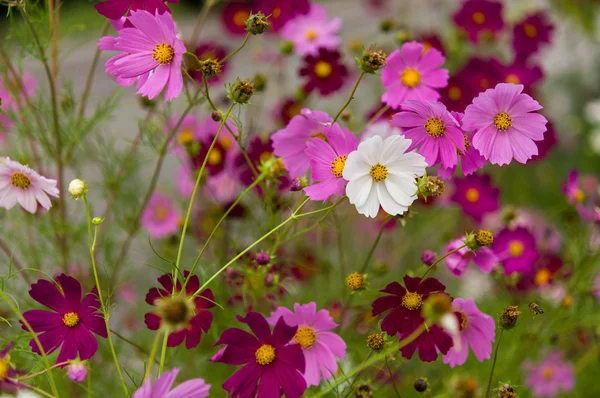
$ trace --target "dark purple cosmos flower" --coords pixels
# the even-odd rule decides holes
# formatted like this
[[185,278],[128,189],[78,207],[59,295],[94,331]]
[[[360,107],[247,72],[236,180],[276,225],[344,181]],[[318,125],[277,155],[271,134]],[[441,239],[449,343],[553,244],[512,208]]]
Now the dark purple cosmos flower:
[[10,350],[14,347],[15,343],[14,341],[7,344],[0,352],[0,392],[1,392],[13,395],[16,394],[17,390],[25,386],[17,381],[15,377],[20,374],[25,373],[12,367],[8,359],[8,355]]
[[[46,354],[50,354],[62,346],[57,363],[75,359],[79,356],[82,361],[90,359],[96,352],[98,348],[98,342],[92,332],[102,337],[107,338],[107,331],[103,315],[99,312],[100,304],[98,300],[96,287],[82,298],[82,289],[80,283],[75,279],[62,273],[56,279],[56,284],[46,280],[40,280],[32,285],[28,294],[37,302],[51,309],[53,311],[37,310],[26,311],[23,316],[34,332],[40,332],[38,338]],[[42,355],[34,339],[29,342],[33,352]],[[21,320],[22,330],[28,330],[25,325]]]
[[210,360],[236,366],[244,365],[223,384],[223,388],[233,397],[240,398],[256,397],[261,398],[270,398],[281,397],[284,393],[287,398],[294,398],[302,396],[307,387],[303,374],[305,370],[305,361],[301,346],[297,344],[289,344],[296,334],[298,327],[291,327],[286,325],[282,316],[277,322],[272,332],[267,321],[261,314],[254,312],[249,312],[245,318],[238,315],[237,319],[241,322],[246,323],[251,330],[252,334],[238,328],[230,328],[225,330],[215,345],[227,345]]
[[549,44],[555,26],[548,20],[548,15],[543,12],[539,12],[526,17],[520,22],[513,27],[513,46],[516,60],[524,61],[537,52],[542,44]]
[[[157,279],[163,288],[154,287],[149,290],[146,296],[146,302],[151,305],[156,306],[156,310],[145,314],[145,323],[150,330],[158,330],[164,321],[171,331],[167,343],[167,347],[177,347],[185,340],[187,350],[196,347],[200,342],[203,333],[207,333],[212,323],[213,314],[208,310],[215,306],[213,292],[207,288],[191,301],[191,297],[200,287],[198,275],[194,275],[189,279],[184,293],[181,284],[178,280],[174,296],[173,294],[173,282],[171,274],[165,274]],[[184,271],[184,277],[188,278],[189,272]]]
[[[259,135],[254,135],[250,140],[247,150],[247,154],[254,166],[255,170],[259,170],[260,164],[274,157],[272,142],[263,140]],[[240,153],[235,160],[236,167],[239,172],[239,176],[240,182],[246,186],[250,186],[255,179],[254,174],[245,157]],[[277,190],[282,191],[287,191],[291,184],[290,178],[286,175],[283,175],[278,178]],[[262,190],[260,186],[257,186],[257,190],[262,196]]]
[[257,12],[256,5],[254,2],[242,1],[230,1],[232,2],[227,2],[222,11],[222,22],[226,31],[233,35],[245,35],[247,32],[245,23],[250,15],[251,11]]
[[471,102],[473,98],[479,91],[473,90],[470,80],[462,70],[449,78],[447,87],[440,89],[441,99],[440,101],[445,104],[450,111],[460,112],[464,112],[464,110]]
[[[160,15],[166,12],[171,12],[168,6],[164,2],[164,0],[107,0],[94,6],[100,14],[111,20],[118,20],[126,13],[141,9],[146,10],[154,15],[157,10]],[[170,3],[178,3],[180,0],[165,0]]]
[[[436,360],[440,351],[445,356],[453,346],[453,342],[452,337],[436,324],[426,327],[426,330],[419,335],[415,340],[401,349],[402,356],[410,360],[418,349],[420,360],[424,362],[431,362]],[[401,340],[409,335],[419,327],[420,325],[413,326],[405,332],[399,333],[399,339]]]
[[531,93],[533,88],[543,77],[543,71],[538,65],[530,65],[517,61],[510,65],[506,65],[494,58],[489,61],[497,74],[499,82],[518,84],[522,84],[524,87],[524,92]]
[[[456,74],[463,77],[466,82],[470,85],[473,97],[474,97],[481,92],[493,87],[502,82],[499,72],[497,69],[497,63],[495,63],[490,59],[483,59],[474,57],[469,59],[465,66]],[[471,102],[473,98],[469,98],[469,103]]]
[[555,280],[564,278],[565,280],[569,275],[569,271],[563,270],[564,262],[560,257],[554,254],[549,254],[547,253],[541,256],[540,260],[536,262],[532,273],[523,276],[516,285],[516,289],[525,291],[540,288],[546,288],[552,285]]
[[499,208],[499,203],[500,191],[496,186],[492,185],[490,175],[484,174],[482,175],[471,175],[464,178],[458,178],[454,179],[455,186],[455,190],[451,198],[451,200],[459,205],[465,214],[473,218],[476,222],[480,223],[485,214],[496,212]]
[[288,0],[258,0],[255,9],[261,11],[266,15],[270,15],[269,20],[270,24],[269,31],[274,33],[279,32],[282,27],[289,21],[298,15],[307,14],[310,9],[310,4],[309,0],[296,0],[292,1]]
[[326,96],[335,92],[341,88],[349,73],[345,65],[340,60],[340,53],[335,50],[329,50],[321,48],[317,56],[309,55],[303,58],[303,65],[299,72],[300,76],[303,76],[306,80],[303,88],[307,94],[315,90],[319,91],[321,95]]
[[502,17],[502,11],[503,5],[499,2],[487,0],[468,0],[463,3],[462,8],[454,14],[454,20],[455,24],[466,32],[471,42],[477,43],[483,35],[493,38],[495,34],[503,29],[504,25]]
[[302,108],[301,104],[302,103],[295,98],[291,97],[286,97],[288,98],[283,99],[276,109],[274,115],[274,119],[281,122],[281,124],[286,125],[290,122],[293,117],[299,115]]
[[391,336],[395,335],[400,332],[412,331],[423,323],[424,319],[421,315],[421,306],[428,296],[433,293],[441,293],[445,291],[445,286],[434,278],[428,278],[422,281],[419,277],[414,278],[407,276],[403,278],[406,288],[401,285],[397,282],[393,282],[387,285],[381,292],[389,294],[375,300],[372,304],[372,315],[376,316],[390,310],[381,323],[381,329]]
[[494,237],[494,241],[491,248],[498,258],[504,269],[506,275],[518,272],[524,275],[528,275],[533,272],[536,261],[540,258],[540,254],[537,248],[535,236],[528,230],[522,227],[519,227],[513,230],[506,228],[502,230]]
[[[200,61],[211,59],[214,60],[221,60],[226,56],[228,51],[225,47],[214,41],[206,41],[198,44],[194,52]],[[211,85],[219,82],[226,73],[228,66],[227,62],[221,63],[221,71],[218,76],[214,76],[208,79],[208,83]],[[198,82],[202,83],[203,76],[201,72],[196,70],[189,70],[190,75]]]
[[424,52],[425,52],[432,48],[437,49],[442,55],[446,55],[445,54],[444,46],[441,40],[440,36],[435,33],[428,33],[419,36],[416,41],[421,43],[424,47]]

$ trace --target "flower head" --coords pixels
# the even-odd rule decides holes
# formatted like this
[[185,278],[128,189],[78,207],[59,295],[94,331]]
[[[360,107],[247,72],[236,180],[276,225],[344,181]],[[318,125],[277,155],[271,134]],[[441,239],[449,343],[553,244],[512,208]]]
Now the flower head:
[[[472,174],[485,165],[486,161],[476,148],[473,147],[472,142],[472,135],[467,134],[461,127],[461,132],[463,133],[465,150],[461,151],[457,148],[458,161],[461,165],[461,171],[463,175],[467,176]],[[445,179],[448,179],[452,177],[457,167],[456,165],[455,167],[447,168],[441,167],[438,172],[438,176]],[[462,122],[463,114],[456,112],[451,112],[451,114],[462,127]]]
[[[22,315],[34,332],[39,333],[38,337],[45,354],[50,354],[62,346],[57,359],[58,364],[72,359],[88,360],[95,354],[98,348],[98,342],[92,332],[102,337],[107,338],[107,332],[104,317],[99,311],[100,305],[96,288],[82,298],[82,289],[80,283],[75,279],[62,273],[56,279],[56,283],[45,280],[40,280],[32,285],[29,294],[34,300],[50,309],[52,311],[38,310],[29,310]],[[34,353],[41,355],[40,349],[33,338],[29,343]],[[28,330],[24,323],[20,321],[23,330]]]
[[313,4],[307,14],[297,16],[286,24],[280,32],[281,37],[294,43],[294,51],[300,55],[316,55],[320,48],[332,50],[336,49],[341,41],[337,34],[341,27],[342,20],[338,17],[329,20],[325,8],[319,5]]
[[299,15],[303,15],[309,13],[311,8],[311,3],[307,0],[297,0],[293,1],[283,0],[257,0],[256,9],[261,11],[266,15],[270,15],[269,20],[272,26],[271,31],[275,33],[280,32],[288,23]]
[[527,275],[533,272],[536,261],[540,258],[540,254],[537,248],[535,236],[525,228],[519,227],[513,230],[506,228],[502,230],[497,234],[491,247],[501,263],[504,269],[505,274],[509,275],[516,272]]
[[143,228],[149,231],[150,236],[154,239],[162,239],[170,236],[179,231],[180,215],[174,207],[173,202],[170,198],[159,193],[154,193],[151,197],[146,208],[145,208],[141,218],[141,224]]
[[[212,60],[217,61],[222,60],[227,55],[228,49],[215,41],[206,41],[198,43],[194,52],[200,61]],[[228,61],[223,62],[218,62],[220,73],[217,75],[208,78],[208,84],[211,85],[219,83],[226,73],[228,68]],[[197,82],[202,83],[203,75],[201,71],[193,70],[189,70],[190,74]]]
[[467,0],[462,5],[461,9],[454,14],[454,21],[458,27],[462,28],[467,34],[471,42],[477,43],[482,36],[487,35],[491,37],[503,29],[504,25],[502,17],[502,10],[503,6],[501,2],[486,0]]
[[530,56],[535,54],[543,44],[549,44],[554,30],[554,25],[549,21],[549,17],[547,13],[542,11],[528,15],[513,27],[513,47],[517,59],[523,61],[527,60]]
[[141,387],[133,393],[132,398],[153,398],[157,397],[180,398],[204,398],[209,396],[211,385],[206,384],[204,380],[199,378],[186,381],[171,390],[171,388],[180,370],[176,368],[171,371],[165,372],[153,383],[150,377],[146,379]]
[[87,185],[83,180],[77,179],[73,179],[69,184],[68,190],[72,197],[76,199],[78,199],[84,196],[87,192]]
[[445,57],[437,49],[431,49],[425,52],[423,44],[415,42],[404,43],[400,50],[393,51],[387,58],[387,64],[381,71],[383,87],[387,90],[382,97],[382,102],[393,108],[399,108],[401,104],[408,100],[420,100],[435,101],[439,99],[440,95],[436,90],[444,87],[448,84],[449,70],[440,68],[445,61]]
[[343,177],[349,181],[346,187],[346,193],[350,202],[355,205],[359,213],[372,218],[377,217],[380,205],[389,215],[398,215],[404,213],[416,198],[417,188],[415,178],[424,174],[426,166],[425,158],[416,153],[405,153],[412,142],[401,136],[392,136],[383,140],[377,135],[359,144],[357,150],[349,154],[343,172]]
[[[453,345],[452,337],[438,325],[435,324],[430,326],[426,325],[426,329],[412,342],[401,349],[402,356],[407,359],[411,359],[414,354],[418,349],[419,352],[419,359],[424,362],[432,362],[436,360],[440,352],[443,355],[447,354]],[[420,325],[408,329],[406,332],[400,332],[398,335],[400,341],[412,334]]]
[[340,61],[341,55],[337,50],[329,50],[321,47],[316,55],[308,55],[303,58],[303,65],[299,72],[300,76],[304,77],[305,81],[303,88],[306,93],[310,93],[317,89],[321,95],[326,96],[338,91],[343,85],[349,74],[348,70],[344,64]]
[[493,213],[499,210],[499,205],[500,191],[496,186],[492,185],[490,175],[484,174],[482,175],[472,175],[461,178],[454,179],[455,186],[455,190],[451,198],[451,200],[459,205],[465,214],[473,218],[478,223],[482,221],[484,215],[488,213]]
[[57,181],[45,178],[30,168],[7,158],[0,158],[0,207],[4,207],[8,210],[12,209],[17,202],[27,211],[32,214],[36,213],[38,202],[44,209],[48,210],[52,207],[50,197],[59,197],[59,192],[57,185]]
[[530,360],[525,361],[523,365],[523,369],[527,374],[526,384],[533,390],[535,397],[554,397],[562,393],[567,393],[571,391],[574,386],[575,380],[575,373],[572,365],[565,361],[561,352],[557,351],[552,351],[547,354],[544,359],[536,363]]
[[[171,12],[168,6],[164,2],[163,0],[106,0],[106,1],[93,5],[100,14],[111,20],[119,20],[126,12],[129,16],[133,11],[140,10],[145,10],[153,14],[157,12],[162,14]],[[165,0],[170,3],[178,3],[180,0]]]
[[15,346],[15,342],[9,342],[5,347],[0,350],[0,392],[11,394],[15,394],[19,388],[24,388],[26,386],[17,381],[16,376],[24,372],[14,368],[11,364],[9,360],[9,353],[11,349]]
[[[457,277],[462,276],[466,270],[468,265],[471,260],[481,271],[487,274],[491,272],[495,264],[498,263],[498,259],[492,250],[487,247],[482,247],[476,252],[471,251],[466,246],[447,256],[445,260],[447,268]],[[450,242],[445,252],[448,253],[464,245],[464,241],[459,239]]]

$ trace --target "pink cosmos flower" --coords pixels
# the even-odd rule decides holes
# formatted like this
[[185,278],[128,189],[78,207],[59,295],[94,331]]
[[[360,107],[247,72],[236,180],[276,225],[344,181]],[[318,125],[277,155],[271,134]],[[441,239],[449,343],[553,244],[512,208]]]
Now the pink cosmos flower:
[[535,236],[525,228],[519,227],[513,230],[506,228],[500,231],[494,238],[491,248],[497,256],[503,266],[505,274],[509,275],[516,272],[526,275],[531,274],[534,270],[534,265],[541,256],[537,248]]
[[503,29],[504,25],[502,17],[502,10],[503,6],[501,2],[486,0],[466,0],[463,4],[460,10],[455,13],[454,17],[454,21],[458,27],[462,28],[467,34],[471,42],[477,43],[482,35],[492,36]]
[[412,141],[407,151],[411,151],[418,147],[418,153],[424,156],[429,167],[433,166],[441,161],[443,167],[448,169],[456,167],[458,159],[457,151],[465,152],[465,143],[464,136],[458,125],[458,121],[450,114],[442,103],[438,102],[410,100],[402,103],[402,109],[406,110],[393,116],[391,124],[404,128],[403,135]]
[[567,197],[570,203],[575,205],[584,202],[586,196],[582,189],[579,186],[579,174],[577,169],[573,169],[569,174],[566,184],[563,187],[563,191]]
[[353,133],[346,128],[334,123],[333,125],[324,127],[323,132],[327,140],[315,138],[308,141],[305,152],[310,161],[311,167],[311,177],[314,182],[319,182],[304,188],[304,191],[311,200],[326,200],[332,195],[343,195],[347,182],[342,176],[348,154],[357,149],[358,141]]
[[[458,159],[461,164],[461,171],[463,175],[467,176],[472,174],[485,165],[486,161],[476,148],[473,147],[472,142],[472,135],[468,135],[466,132],[461,130],[464,135],[464,139],[465,151],[458,151]],[[448,168],[440,167],[438,174],[439,177],[445,179],[450,179],[453,175],[457,168],[456,166],[452,168]],[[461,126],[464,114],[456,112],[451,112],[451,114]]]
[[302,305],[295,303],[293,312],[285,307],[278,307],[267,320],[273,327],[281,317],[288,326],[299,327],[293,340],[301,346],[306,362],[304,376],[308,386],[318,386],[322,380],[327,380],[337,373],[338,365],[335,358],[344,359],[346,354],[346,345],[342,338],[329,330],[336,328],[338,324],[334,322],[328,311],[324,309],[317,311],[315,302]]
[[209,396],[211,385],[206,384],[204,380],[199,378],[186,381],[173,389],[171,388],[180,370],[176,368],[171,371],[164,372],[153,384],[150,377],[146,379],[141,387],[133,393],[132,398],[156,398],[160,397],[169,398],[204,398]]
[[299,15],[285,24],[280,33],[281,37],[294,43],[294,49],[297,54],[302,55],[317,55],[319,48],[336,49],[341,41],[337,34],[341,27],[342,20],[338,17],[329,20],[325,8],[319,5],[313,4],[310,8],[309,13],[304,15]]
[[542,109],[538,102],[526,94],[522,93],[524,86],[519,84],[500,83],[493,89],[489,89],[482,93],[466,108],[462,126],[466,130],[476,130],[473,136],[473,146],[491,163],[499,165],[509,164],[513,158],[520,163],[525,163],[534,155],[539,154],[535,142],[543,140],[546,127],[547,119],[540,114],[532,112]]
[[27,211],[33,214],[36,212],[38,203],[48,211],[51,207],[51,202],[49,196],[54,197],[58,197],[59,193],[56,180],[47,179],[28,167],[7,158],[0,158],[0,207],[4,207],[8,210],[12,209],[17,202]]
[[25,106],[26,99],[34,96],[37,85],[37,80],[32,74],[25,72],[20,76],[20,80],[18,83],[11,75],[4,79],[0,79],[0,99],[2,103],[0,110],[0,144],[4,143],[5,137],[4,133],[9,131],[13,125],[13,120],[10,113],[16,113]]
[[[164,2],[164,0],[107,0],[105,1],[94,5],[97,11],[102,15],[111,20],[116,20],[121,18],[126,13],[138,10],[146,10],[153,14],[157,11],[162,14],[171,12],[168,6]],[[180,0],[165,0],[170,3],[178,3]]]
[[[478,252],[474,252],[465,247],[459,250],[445,258],[447,268],[451,271],[453,275],[459,277],[463,275],[466,270],[470,260],[484,273],[489,274],[492,270],[498,259],[494,252],[487,247],[481,247]],[[464,244],[464,240],[458,239],[450,242],[445,252],[448,253],[456,249]]]
[[528,373],[526,381],[527,386],[531,388],[535,397],[554,397],[558,395],[562,392],[567,393],[574,387],[575,381],[575,375],[573,366],[565,361],[561,352],[557,351],[553,351],[548,353],[542,361],[535,363],[530,360],[524,362],[523,366],[523,370]]
[[390,121],[384,119],[380,119],[369,126],[361,133],[360,138],[361,143],[374,136],[380,136],[384,140],[389,137],[395,135],[402,135],[402,130],[399,128],[391,125]]
[[108,36],[102,37],[98,45],[101,50],[122,52],[123,53],[113,57],[105,64],[107,73],[118,80],[120,85],[127,86],[133,84],[133,79],[139,78],[137,83],[138,93],[151,99],[155,98],[166,88],[165,102],[178,97],[183,87],[183,78],[181,68],[183,54],[186,50],[184,43],[177,36],[176,26],[170,13],[159,14],[157,10],[154,15],[144,10],[132,11],[128,19],[134,27],[126,27],[118,31],[118,37]]
[[485,214],[497,212],[499,208],[500,189],[493,184],[489,175],[484,174],[482,175],[472,175],[462,178],[457,178],[453,180],[455,184],[455,190],[450,199],[459,205],[465,214],[473,218],[476,222],[481,223]]
[[170,198],[159,193],[154,193],[150,199],[147,206],[142,215],[141,220],[142,227],[150,232],[150,236],[154,239],[163,239],[179,231],[179,225],[180,215],[174,207],[172,200]]
[[293,117],[286,127],[275,132],[271,137],[275,155],[282,158],[285,167],[289,174],[289,177],[293,179],[304,175],[311,165],[308,157],[305,152],[307,142],[312,138],[317,137],[322,137],[325,125],[332,122],[332,118],[326,113],[319,111],[313,111],[306,108],[302,110],[300,115]]
[[383,85],[387,90],[382,97],[382,102],[396,109],[407,100],[424,100],[435,101],[440,98],[440,94],[435,90],[445,87],[448,83],[449,73],[447,69],[440,69],[441,65],[445,62],[445,58],[440,51],[434,49],[424,52],[424,45],[413,41],[404,44],[400,50],[393,51],[387,58],[387,64],[381,71]]

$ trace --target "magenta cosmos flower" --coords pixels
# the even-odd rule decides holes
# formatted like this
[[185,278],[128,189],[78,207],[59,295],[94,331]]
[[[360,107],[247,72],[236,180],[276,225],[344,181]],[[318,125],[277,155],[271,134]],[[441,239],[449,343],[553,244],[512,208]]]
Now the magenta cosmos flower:
[[471,42],[477,43],[482,36],[493,38],[495,34],[503,29],[504,25],[502,17],[502,10],[503,6],[500,2],[485,0],[466,0],[463,4],[460,10],[457,11],[454,16],[454,21],[458,27],[464,30],[467,34]]
[[412,41],[402,45],[401,49],[393,51],[387,58],[387,64],[381,71],[383,87],[387,90],[382,97],[382,102],[397,110],[403,102],[410,100],[422,100],[435,101],[439,99],[441,95],[435,90],[445,87],[448,82],[449,73],[447,69],[440,69],[446,58],[437,49],[430,49],[425,52],[423,44]]
[[339,16],[330,20],[324,7],[314,4],[310,6],[309,14],[297,16],[286,24],[283,28],[280,33],[281,38],[291,41],[294,45],[295,52],[300,55],[316,55],[320,48],[335,50],[341,41],[337,34],[341,27],[342,22]]
[[298,74],[306,79],[303,88],[306,93],[310,93],[317,89],[321,95],[326,96],[332,94],[340,89],[343,85],[349,73],[345,65],[340,61],[341,55],[337,50],[329,50],[321,47],[316,55],[306,55],[303,60],[303,65]]
[[538,102],[526,94],[522,93],[524,86],[519,84],[500,83],[493,89],[489,89],[474,99],[472,104],[466,108],[462,126],[466,130],[476,130],[473,137],[473,145],[491,163],[500,165],[509,164],[513,158],[520,163],[525,163],[534,155],[539,154],[535,142],[543,140],[546,127],[547,119],[540,114],[532,112],[542,109]]
[[303,374],[305,370],[305,358],[300,344],[289,344],[300,328],[286,325],[283,316],[279,318],[272,332],[267,321],[261,314],[254,312],[249,312],[245,318],[238,315],[236,319],[248,325],[253,334],[247,332],[238,328],[230,328],[225,330],[215,345],[227,345],[210,360],[235,365],[244,365],[223,384],[223,388],[233,397],[246,398],[254,397],[261,398],[281,397],[284,393],[287,398],[299,398],[303,394],[307,387]]
[[154,193],[151,197],[141,217],[141,224],[143,228],[147,230],[153,239],[162,239],[174,234],[179,231],[180,215],[174,207],[173,202],[170,198],[159,193]]
[[154,383],[148,377],[139,389],[134,392],[132,398],[156,398],[160,397],[171,398],[203,398],[208,397],[211,386],[207,384],[200,378],[188,380],[172,389],[171,388],[180,370],[176,368],[171,371],[164,372]]
[[[447,267],[453,275],[459,277],[463,275],[466,270],[468,265],[471,260],[481,271],[487,274],[491,272],[495,264],[498,263],[498,259],[492,250],[487,247],[482,247],[476,252],[471,251],[466,246],[447,256],[445,260]],[[446,254],[464,245],[464,240],[458,239],[450,242],[446,250]]]
[[323,309],[317,312],[315,302],[302,305],[295,303],[293,312],[285,307],[279,307],[267,320],[273,327],[281,317],[287,325],[299,328],[294,337],[294,342],[302,347],[306,365],[304,376],[308,386],[318,386],[322,380],[327,380],[337,373],[338,366],[336,358],[344,359],[346,354],[346,344],[340,336],[330,331],[338,326],[333,320],[328,311]]
[[455,298],[452,304],[460,326],[459,336],[461,345],[452,347],[443,358],[443,362],[453,367],[466,363],[470,346],[477,360],[481,362],[490,358],[492,350],[492,344],[495,338],[495,322],[492,317],[480,311],[472,299]]
[[323,132],[325,125],[332,123],[332,118],[326,113],[319,111],[313,111],[306,108],[301,110],[300,115],[294,116],[286,127],[275,132],[271,137],[275,155],[282,158],[285,167],[292,179],[302,176],[307,172],[310,166],[310,162],[308,157],[305,152],[307,142],[312,138],[317,137],[324,137]]
[[[457,149],[458,161],[461,165],[461,171],[463,175],[467,176],[472,174],[485,165],[486,161],[481,155],[477,149],[472,146],[472,136],[467,134],[466,132],[461,129],[464,137],[464,142],[465,150],[461,151]],[[445,179],[450,179],[453,175],[457,167],[448,168],[439,167],[438,176]],[[461,113],[455,112],[451,112],[451,114],[457,121],[459,125],[462,125],[462,119],[464,115]]]
[[[118,20],[126,13],[138,10],[145,10],[153,14],[157,11],[162,14],[171,12],[168,6],[164,2],[165,0],[109,0],[93,5],[100,14],[111,20]],[[168,3],[178,3],[180,0],[166,0]]]
[[[145,301],[150,305],[157,306],[156,310],[145,314],[145,323],[149,330],[158,330],[164,322],[170,332],[167,343],[167,347],[177,347],[186,339],[186,349],[195,348],[200,342],[203,333],[207,333],[212,323],[213,314],[208,310],[215,306],[214,295],[210,289],[206,289],[192,300],[191,297],[200,287],[198,275],[193,275],[189,280],[183,293],[181,284],[178,280],[174,295],[172,274],[165,274],[157,279],[162,287],[152,287],[146,295]],[[189,272],[184,271],[184,278],[188,278]]]
[[[34,300],[53,311],[37,310],[26,311],[23,316],[34,332],[40,333],[38,338],[46,354],[50,354],[62,346],[56,362],[60,363],[78,358],[83,361],[91,358],[96,352],[98,348],[98,342],[92,332],[102,337],[107,338],[107,332],[104,317],[99,311],[100,305],[96,288],[82,298],[82,289],[80,283],[75,279],[62,273],[56,279],[56,283],[45,280],[40,280],[32,285],[29,294]],[[34,339],[29,342],[33,352],[42,355]],[[28,330],[24,323],[20,321],[23,330]]]
[[34,214],[37,210],[38,202],[44,209],[49,210],[51,207],[50,197],[58,197],[59,193],[56,180],[47,179],[28,167],[7,158],[0,158],[0,207],[4,207],[8,210],[12,209],[17,202],[28,212]]
[[286,26],[289,21],[300,15],[309,13],[311,5],[309,0],[297,0],[293,1],[285,0],[257,0],[256,3],[255,9],[261,11],[266,15],[270,15],[269,21],[271,25],[268,31],[274,33],[279,32]]
[[455,190],[451,198],[451,200],[459,205],[465,214],[471,217],[478,223],[482,221],[485,214],[496,212],[499,208],[500,191],[496,186],[492,185],[490,175],[484,174],[482,175],[471,175],[464,178],[457,178],[453,180],[455,184]]
[[554,397],[562,393],[568,393],[574,387],[575,379],[575,373],[572,365],[565,361],[561,352],[557,351],[552,351],[546,355],[544,359],[539,362],[535,363],[529,360],[524,362],[523,369],[527,374],[526,385],[532,389],[535,397]]
[[555,26],[550,22],[547,13],[542,11],[529,15],[513,27],[513,48],[515,52],[517,60],[524,61],[537,52],[543,44],[549,44]]
[[154,100],[166,87],[165,102],[178,97],[183,87],[183,78],[181,68],[183,55],[186,51],[185,45],[177,36],[176,26],[170,13],[161,14],[157,11],[153,14],[143,10],[131,12],[128,21],[134,26],[124,28],[118,31],[118,37],[108,36],[102,37],[98,45],[101,50],[122,52],[123,53],[113,57],[105,64],[107,73],[116,79],[122,85],[133,85],[133,80],[125,81],[121,79],[138,79],[137,88],[137,93]]
[[506,228],[500,231],[494,238],[491,248],[497,256],[503,266],[505,274],[509,275],[516,272],[526,275],[533,273],[535,263],[540,258],[540,254],[537,248],[535,236],[525,228],[519,227],[513,230]]
[[323,133],[327,139],[314,138],[308,141],[305,152],[310,161],[311,169],[311,177],[314,184],[303,189],[311,200],[326,200],[333,195],[344,195],[347,182],[342,175],[348,155],[356,149],[358,145],[358,141],[355,135],[346,128],[343,128],[336,123],[330,126],[324,126]]
[[458,158],[457,151],[465,152],[465,141],[463,133],[460,129],[457,120],[450,114],[442,103],[438,102],[410,100],[402,103],[402,107],[405,111],[396,114],[393,118],[391,124],[403,128],[403,135],[412,142],[407,152],[419,148],[417,152],[423,156],[430,167],[441,161],[442,167],[449,169],[457,166]]
[[17,376],[26,372],[24,372],[16,369],[11,365],[9,355],[10,350],[15,346],[15,342],[13,341],[7,344],[0,352],[0,392],[6,393],[11,395],[15,395],[19,389],[28,387],[22,384],[17,380]]

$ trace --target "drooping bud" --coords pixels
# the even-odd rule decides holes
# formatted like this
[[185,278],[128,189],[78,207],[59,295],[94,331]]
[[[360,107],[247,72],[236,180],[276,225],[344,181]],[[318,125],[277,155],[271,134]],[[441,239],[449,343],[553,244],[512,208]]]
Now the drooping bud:
[[424,265],[430,266],[434,264],[436,259],[436,256],[434,252],[430,250],[425,250],[422,255],[421,258],[422,261]]
[[421,393],[426,391],[428,387],[428,385],[427,381],[421,378],[418,378],[414,383],[414,388],[417,392],[421,392]]
[[501,328],[505,330],[509,330],[515,327],[518,319],[521,314],[522,313],[518,310],[518,306],[508,306],[501,315],[499,323]]
[[353,291],[357,291],[363,289],[365,285],[365,280],[364,275],[356,272],[354,272],[349,275],[346,279],[347,286]]
[[77,179],[75,179],[70,182],[68,189],[69,192],[74,199],[79,199],[83,197],[88,191],[87,185],[83,180]]
[[253,84],[246,80],[241,80],[238,78],[234,84],[230,86],[229,91],[228,97],[237,103],[242,104],[247,104],[254,93],[255,92]]
[[426,199],[431,196],[432,197],[437,197],[443,194],[445,189],[445,185],[444,181],[439,178],[435,176],[424,176],[419,178],[417,183],[419,191],[423,196]]
[[246,27],[246,31],[254,35],[262,34],[262,33],[266,32],[270,25],[268,21],[268,17],[264,15],[260,10],[257,14],[250,13],[249,17],[245,22]]
[[369,74],[373,74],[383,67],[386,63],[387,54],[381,50],[375,51],[371,48],[364,50],[360,59],[356,59],[359,67],[362,71]]
[[370,334],[367,338],[367,345],[370,349],[374,351],[378,351],[382,348],[383,348],[385,344],[385,340],[382,334],[378,333]]
[[221,70],[221,65],[219,61],[214,59],[205,59],[207,60],[200,61],[200,65],[199,69],[202,74],[203,78],[208,79],[216,76],[220,74]]

